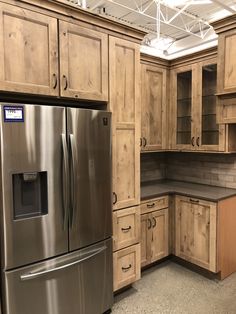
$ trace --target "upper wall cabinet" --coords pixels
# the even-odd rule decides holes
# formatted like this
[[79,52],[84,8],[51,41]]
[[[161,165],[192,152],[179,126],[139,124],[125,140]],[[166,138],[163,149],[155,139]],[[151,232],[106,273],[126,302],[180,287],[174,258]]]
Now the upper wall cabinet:
[[113,37],[109,37],[110,86],[110,109],[113,115],[113,185],[114,201],[113,210],[139,205],[140,201],[140,147],[139,149],[140,139],[140,57],[140,45],[129,41]]
[[171,88],[173,92],[171,96],[170,109],[171,114],[170,116],[172,129],[170,134],[171,148],[173,149],[203,151],[225,151],[225,144],[226,130],[224,125],[218,125],[216,121],[216,84],[217,72],[216,59],[214,58],[209,60],[195,63],[191,65],[182,67],[172,70],[171,77]]
[[166,121],[167,93],[167,70],[166,68],[142,62],[141,67],[141,91],[142,95],[141,102],[141,151],[155,151],[165,149],[166,143]]
[[60,41],[60,63],[61,85],[60,91],[62,97],[74,97],[84,99],[106,101],[108,100],[108,35],[99,32],[86,29],[74,24],[60,21],[59,23]]
[[235,15],[233,15],[212,23],[212,25],[218,35],[218,74],[217,86],[218,104],[217,119],[218,123],[236,123],[236,60],[235,56],[236,52],[236,32]]
[[1,3],[0,14],[0,89],[4,91],[20,92],[25,93],[49,95],[58,95],[58,51],[57,28],[57,20],[53,18],[24,9],[19,8],[14,6]]

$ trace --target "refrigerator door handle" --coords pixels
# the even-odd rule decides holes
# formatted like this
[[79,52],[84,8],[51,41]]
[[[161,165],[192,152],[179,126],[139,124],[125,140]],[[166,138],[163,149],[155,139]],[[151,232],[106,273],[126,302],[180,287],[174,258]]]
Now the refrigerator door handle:
[[79,264],[84,262],[84,261],[88,260],[97,255],[101,253],[107,249],[107,247],[108,246],[104,245],[103,246],[99,248],[94,250],[94,249],[89,252],[89,255],[88,255],[70,263],[65,264],[60,266],[36,272],[30,272],[26,274],[21,275],[20,278],[23,281],[37,278],[50,273],[68,268]]
[[62,188],[63,208],[64,229],[65,231],[68,227],[68,219],[69,199],[68,191],[69,183],[69,167],[68,150],[67,146],[66,135],[64,134],[61,135],[62,140],[63,156],[63,173]]
[[76,152],[74,135],[72,134],[69,135],[71,151],[72,158],[71,179],[71,205],[70,220],[69,218],[70,224],[70,228],[72,228],[73,224],[73,220],[75,213],[77,205],[76,188],[77,169],[77,163]]

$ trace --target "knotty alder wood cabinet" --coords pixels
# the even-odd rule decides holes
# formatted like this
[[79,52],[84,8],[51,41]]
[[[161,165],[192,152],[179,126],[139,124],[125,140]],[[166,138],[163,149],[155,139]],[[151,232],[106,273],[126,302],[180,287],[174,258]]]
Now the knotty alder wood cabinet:
[[109,52],[110,74],[110,108],[113,118],[113,192],[113,208],[114,210],[141,204],[140,203],[140,115],[140,45],[129,41],[110,36],[109,41]]
[[153,58],[143,54],[141,56],[141,143],[140,141],[141,151],[158,151],[166,148],[167,134],[166,130],[167,126],[166,122],[167,93],[169,74],[168,63],[158,58]]
[[236,271],[236,265],[235,238],[236,234],[235,227],[235,220],[236,216],[235,207],[236,197],[232,197],[218,202],[211,202],[200,199],[193,198],[177,195],[175,205],[175,255],[215,273],[220,273],[221,280]]
[[171,89],[172,91],[170,103],[170,116],[169,125],[171,130],[169,140],[171,149],[194,151],[214,151],[229,152],[235,150],[234,138],[235,134],[235,127],[227,126],[217,123],[217,99],[216,95],[217,73],[217,67],[216,58],[211,56],[205,60],[198,60],[187,65],[183,65],[175,67],[171,70]]
[[236,52],[236,30],[235,17],[236,15],[232,15],[221,20],[213,22],[212,25],[218,35],[218,55],[217,59],[218,65],[218,72],[219,74],[217,82],[218,108],[217,119],[218,123],[236,123],[236,60],[235,56]]
[[164,257],[168,256],[169,252],[168,244],[169,242],[169,224],[168,201],[168,196],[166,196],[156,199],[151,199],[141,204],[141,266],[143,267],[148,265]]
[[[108,35],[67,22],[59,20],[53,17],[22,8],[6,4],[0,3],[0,17],[1,21],[0,36],[0,76],[1,90],[6,91],[19,92],[33,94],[68,97],[82,99],[104,101],[108,101]],[[59,24],[59,35],[58,32],[58,22]],[[59,71],[61,75],[59,78]]]

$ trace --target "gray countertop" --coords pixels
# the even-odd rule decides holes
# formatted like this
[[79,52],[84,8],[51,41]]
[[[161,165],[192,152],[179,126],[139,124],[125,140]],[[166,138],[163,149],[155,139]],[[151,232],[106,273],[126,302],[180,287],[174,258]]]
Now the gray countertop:
[[146,200],[157,197],[167,194],[176,194],[198,198],[216,202],[236,195],[236,189],[227,188],[200,184],[179,181],[165,180],[160,181],[153,181],[146,183],[141,184],[141,201]]

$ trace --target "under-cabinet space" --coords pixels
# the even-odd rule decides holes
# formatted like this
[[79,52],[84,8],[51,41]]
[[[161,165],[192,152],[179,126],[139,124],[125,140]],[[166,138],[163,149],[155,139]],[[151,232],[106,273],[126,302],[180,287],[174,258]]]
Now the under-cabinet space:
[[121,210],[120,210],[113,212],[113,250],[116,251],[120,249],[124,248],[137,243],[140,241],[140,207],[138,206],[136,207],[128,208]]
[[131,284],[139,279],[140,279],[141,274],[140,259],[140,244],[135,245],[118,251],[114,253],[113,254],[113,265],[114,281],[113,285],[114,287],[114,291],[118,290],[121,288]]

